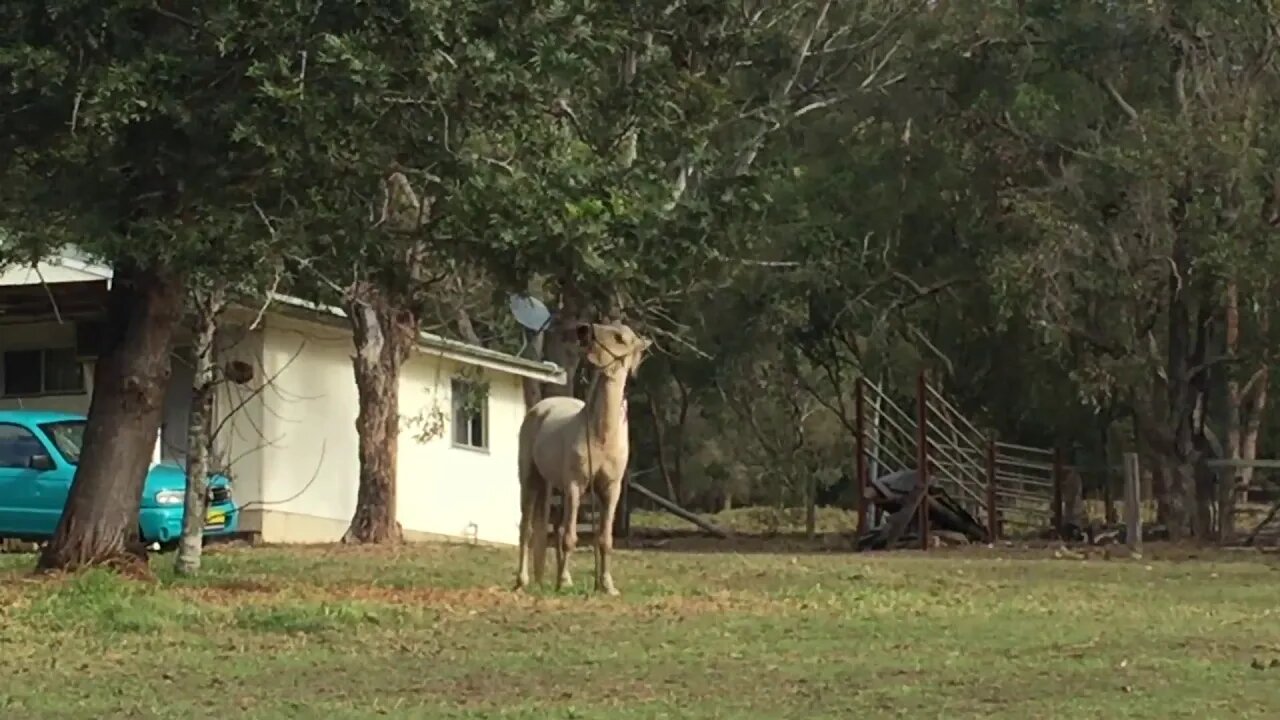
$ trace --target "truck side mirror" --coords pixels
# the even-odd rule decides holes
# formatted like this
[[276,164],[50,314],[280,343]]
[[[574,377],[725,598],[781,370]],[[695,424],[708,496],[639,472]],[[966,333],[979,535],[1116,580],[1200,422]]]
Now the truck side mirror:
[[52,457],[47,454],[35,454],[30,457],[28,461],[28,468],[42,472],[54,470],[56,465]]

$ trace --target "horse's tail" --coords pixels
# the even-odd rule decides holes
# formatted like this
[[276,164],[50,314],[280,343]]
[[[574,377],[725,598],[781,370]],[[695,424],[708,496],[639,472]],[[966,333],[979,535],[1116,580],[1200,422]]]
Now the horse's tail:
[[534,580],[535,584],[541,584],[543,577],[545,566],[550,505],[549,499],[550,493],[549,485],[544,478],[536,478],[539,480],[532,489],[531,517],[532,525],[531,550]]

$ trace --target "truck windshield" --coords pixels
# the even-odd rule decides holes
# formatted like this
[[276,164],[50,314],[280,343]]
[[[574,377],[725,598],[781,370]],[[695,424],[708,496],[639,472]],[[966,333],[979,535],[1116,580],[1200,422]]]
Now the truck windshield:
[[85,427],[85,420],[71,420],[40,424],[40,428],[68,463],[74,465],[78,464],[82,446]]

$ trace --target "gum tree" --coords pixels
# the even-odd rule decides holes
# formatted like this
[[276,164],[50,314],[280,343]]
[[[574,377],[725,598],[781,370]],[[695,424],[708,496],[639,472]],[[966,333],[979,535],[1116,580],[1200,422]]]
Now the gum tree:
[[[351,122],[349,110],[362,96],[342,49],[348,37],[382,33],[385,50],[399,40],[396,15],[410,3],[354,8],[276,3],[195,4],[197,3],[9,3],[0,8],[0,75],[5,81],[0,137],[6,161],[0,171],[0,223],[14,233],[14,248],[28,261],[51,255],[68,242],[113,266],[105,343],[97,365],[82,458],[59,529],[39,560],[43,568],[71,568],[142,556],[135,540],[139,502],[169,380],[171,341],[194,277],[203,285],[245,280],[247,268],[274,269],[280,257],[297,256],[297,231],[324,221],[335,208],[348,227],[367,225],[368,199],[386,173],[391,152]],[[292,120],[305,115],[328,118],[330,123],[309,136]]]

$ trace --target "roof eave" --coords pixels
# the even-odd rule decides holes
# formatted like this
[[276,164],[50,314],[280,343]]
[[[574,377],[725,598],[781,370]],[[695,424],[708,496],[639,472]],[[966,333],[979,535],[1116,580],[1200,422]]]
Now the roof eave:
[[[563,385],[567,377],[565,371],[554,363],[536,361],[448,339],[429,333],[421,333],[416,350],[420,352],[544,382]],[[278,293],[270,293],[270,301],[320,314],[345,319],[347,314],[339,307],[316,303],[299,298]],[[107,281],[109,289],[113,274],[111,267],[92,261],[74,251],[55,259],[64,265],[96,275]],[[261,309],[245,307],[256,313]]]
[[[543,382],[561,385],[565,384],[567,376],[564,370],[554,363],[537,361],[519,357],[481,347],[447,339],[431,333],[420,333],[415,350],[420,353],[481,367]],[[287,295],[272,293],[270,298],[272,302],[332,319],[345,321],[347,316],[342,308],[326,305]],[[257,312],[259,308],[245,308]]]

